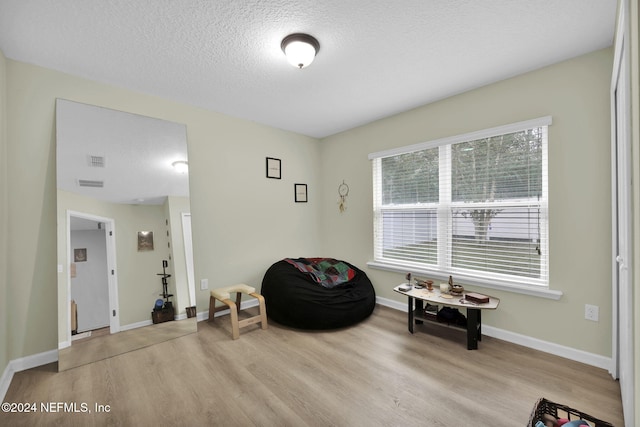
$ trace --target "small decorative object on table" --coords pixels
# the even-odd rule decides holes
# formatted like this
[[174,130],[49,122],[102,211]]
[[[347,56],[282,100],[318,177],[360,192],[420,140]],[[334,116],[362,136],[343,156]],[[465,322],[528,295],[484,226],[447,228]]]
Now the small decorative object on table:
[[412,288],[410,284],[402,284],[398,286],[398,290],[400,290],[402,292],[407,292],[411,290]]
[[410,273],[406,273],[405,278],[407,281],[408,282],[400,285],[400,290],[404,292],[411,290],[413,287],[411,283],[412,277],[412,273],[408,272]]
[[449,293],[453,295],[457,295],[458,296],[462,294],[464,290],[463,286],[458,284],[454,284],[454,282],[452,277],[450,274],[448,283],[449,287]]
[[434,290],[433,289],[433,281],[429,280],[425,280],[417,278],[414,279],[416,283],[415,288],[420,289],[426,288],[430,291]]
[[464,288],[462,285],[456,284],[452,284],[449,291],[452,295],[462,295],[463,291],[464,293]]
[[475,303],[480,304],[488,303],[491,299],[487,296],[482,294],[476,293],[468,293],[465,295],[465,299]]

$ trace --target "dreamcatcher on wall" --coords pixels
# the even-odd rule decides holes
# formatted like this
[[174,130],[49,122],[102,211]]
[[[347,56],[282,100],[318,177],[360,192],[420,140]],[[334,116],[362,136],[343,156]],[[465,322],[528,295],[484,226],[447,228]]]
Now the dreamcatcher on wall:
[[340,213],[343,213],[346,209],[346,199],[349,193],[349,188],[347,184],[343,181],[338,187],[338,192],[339,196],[338,201],[339,209]]

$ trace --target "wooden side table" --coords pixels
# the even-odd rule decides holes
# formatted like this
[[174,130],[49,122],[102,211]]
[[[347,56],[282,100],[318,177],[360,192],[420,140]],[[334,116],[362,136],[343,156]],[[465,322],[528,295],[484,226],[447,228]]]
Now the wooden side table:
[[404,291],[399,289],[401,285],[394,287],[394,291],[408,297],[408,331],[413,334],[414,330],[414,324],[421,324],[426,321],[433,322],[433,320],[424,315],[424,302],[450,307],[466,309],[467,315],[467,346],[468,350],[474,350],[478,348],[478,342],[482,340],[481,325],[481,314],[483,310],[496,310],[500,301],[498,298],[491,297],[488,303],[478,304],[464,299],[465,293],[457,296],[445,294],[443,295],[439,290],[415,289],[412,286],[410,290]]

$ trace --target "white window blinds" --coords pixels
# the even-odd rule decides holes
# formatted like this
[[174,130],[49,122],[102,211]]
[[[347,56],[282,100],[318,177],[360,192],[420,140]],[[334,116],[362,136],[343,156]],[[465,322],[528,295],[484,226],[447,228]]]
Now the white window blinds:
[[551,123],[550,116],[501,127],[370,155],[373,162],[374,200],[374,260],[397,265],[465,277],[509,283],[548,286],[547,144],[547,128]]

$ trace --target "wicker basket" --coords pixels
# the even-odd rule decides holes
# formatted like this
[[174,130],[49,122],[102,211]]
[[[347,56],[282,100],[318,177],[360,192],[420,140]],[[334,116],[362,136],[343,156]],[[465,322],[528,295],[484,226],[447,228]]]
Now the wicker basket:
[[558,419],[563,418],[571,420],[585,420],[593,427],[613,427],[613,425],[607,422],[598,419],[590,415],[562,404],[555,403],[544,398],[540,398],[533,409],[527,427],[535,427],[536,422],[541,420],[543,414],[549,414]]

